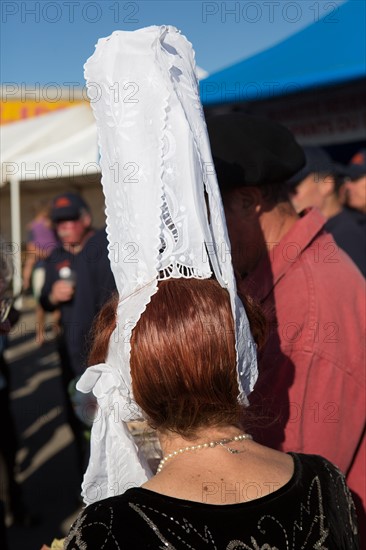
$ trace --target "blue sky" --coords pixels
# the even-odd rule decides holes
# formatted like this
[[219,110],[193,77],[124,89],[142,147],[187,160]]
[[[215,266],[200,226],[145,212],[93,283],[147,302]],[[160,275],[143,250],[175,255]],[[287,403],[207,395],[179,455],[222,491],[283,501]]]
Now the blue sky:
[[61,86],[68,82],[84,84],[83,75],[83,64],[92,53],[97,39],[118,29],[131,30],[150,25],[170,24],[179,28],[194,45],[198,65],[211,73],[260,51],[324,17],[337,18],[336,9],[345,0],[251,0],[240,1],[160,0],[125,1],[111,0],[94,1],[84,0],[71,0],[11,1],[1,0],[1,81],[27,84],[55,82]]

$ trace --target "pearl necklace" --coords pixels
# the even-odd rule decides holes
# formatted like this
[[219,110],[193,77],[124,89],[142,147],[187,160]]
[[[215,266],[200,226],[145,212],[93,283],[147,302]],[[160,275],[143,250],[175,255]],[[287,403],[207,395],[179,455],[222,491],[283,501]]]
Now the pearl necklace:
[[254,438],[248,434],[241,434],[231,438],[225,438],[217,441],[213,441],[201,444],[191,446],[183,447],[167,455],[161,459],[157,469],[156,473],[160,473],[162,469],[165,465],[167,461],[176,456],[183,453],[188,451],[205,449],[210,448],[214,448],[218,446],[222,446],[225,449],[232,454],[236,454],[244,452],[229,447],[225,447],[225,444],[235,442],[246,440],[251,440]]

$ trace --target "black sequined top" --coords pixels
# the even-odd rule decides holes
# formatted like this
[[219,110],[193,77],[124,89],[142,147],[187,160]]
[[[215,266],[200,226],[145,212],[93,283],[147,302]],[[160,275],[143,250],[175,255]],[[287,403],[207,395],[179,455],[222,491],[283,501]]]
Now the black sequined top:
[[[256,499],[236,504],[210,504],[194,502],[165,496],[143,488],[129,489],[122,495],[106,499],[90,505],[83,510],[72,527],[65,543],[65,550],[83,549],[94,550],[146,550],[151,549],[188,550],[213,549],[222,550],[297,550],[304,549],[335,550],[351,550],[359,548],[354,504],[342,473],[326,460],[318,456],[291,453],[295,465],[294,474],[287,484],[276,491],[268,482],[268,493]],[[252,494],[260,486],[254,483],[249,487],[225,487],[222,497],[225,503],[225,491],[238,491],[238,501],[242,491]],[[209,492],[214,487],[205,487]]]

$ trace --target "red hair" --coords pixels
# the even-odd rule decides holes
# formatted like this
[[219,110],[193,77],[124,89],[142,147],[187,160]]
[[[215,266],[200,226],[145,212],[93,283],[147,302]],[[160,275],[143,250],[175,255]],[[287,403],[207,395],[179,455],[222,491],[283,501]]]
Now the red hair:
[[[158,292],[154,295],[133,331],[131,339],[131,359],[130,364],[134,399],[146,414],[151,425],[161,431],[170,430],[189,437],[200,427],[228,424],[239,425],[243,410],[237,400],[238,390],[235,344],[235,333],[229,295],[215,280],[183,279],[168,279],[160,282]],[[109,338],[116,324],[115,313],[118,301],[116,297],[102,309],[94,330],[95,337],[89,360],[91,364],[104,361],[107,353]],[[253,318],[253,306],[246,304],[247,311],[255,321],[257,336],[263,336],[263,317],[256,312]]]

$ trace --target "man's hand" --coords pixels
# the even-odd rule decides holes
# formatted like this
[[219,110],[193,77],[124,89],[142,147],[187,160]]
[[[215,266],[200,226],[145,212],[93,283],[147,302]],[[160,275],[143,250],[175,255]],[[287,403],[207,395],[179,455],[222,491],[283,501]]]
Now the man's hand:
[[74,293],[74,285],[67,281],[59,280],[53,284],[51,292],[49,296],[50,302],[54,305],[64,302],[70,301],[73,297]]

